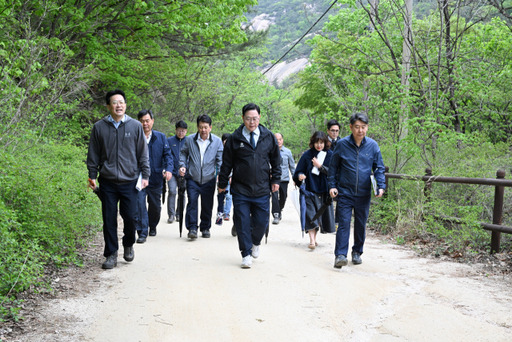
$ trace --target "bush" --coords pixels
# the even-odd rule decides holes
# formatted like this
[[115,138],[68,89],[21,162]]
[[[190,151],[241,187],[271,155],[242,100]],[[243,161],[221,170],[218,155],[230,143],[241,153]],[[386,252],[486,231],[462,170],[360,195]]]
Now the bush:
[[4,152],[0,152],[0,281],[1,313],[0,320],[16,314],[16,310],[7,308],[8,304],[16,300],[16,294],[29,288],[44,284],[44,266],[52,265],[60,267],[70,264],[82,264],[76,252],[85,247],[101,225],[99,202],[92,192],[88,193],[86,185],[87,171],[84,162],[85,150],[74,146],[46,144],[42,143],[16,154]]
[[[490,252],[490,232],[483,229],[479,223],[492,223],[495,186],[443,183],[433,182],[428,200],[424,193],[425,182],[421,181],[401,180],[390,179],[386,198],[375,202],[371,209],[369,224],[382,232],[391,234],[401,241],[428,244],[434,254],[445,254],[463,256],[477,252]],[[445,145],[439,148],[436,161],[438,166],[432,172],[434,176],[495,178],[497,169],[510,169],[506,166],[512,164],[507,144],[492,144],[480,142],[457,147]],[[512,192],[510,188],[505,188],[505,198],[503,225],[512,225],[512,211],[509,198]],[[412,175],[423,175],[425,166],[417,160],[412,160],[404,173]],[[506,251],[511,249],[512,234],[502,234],[501,250]]]

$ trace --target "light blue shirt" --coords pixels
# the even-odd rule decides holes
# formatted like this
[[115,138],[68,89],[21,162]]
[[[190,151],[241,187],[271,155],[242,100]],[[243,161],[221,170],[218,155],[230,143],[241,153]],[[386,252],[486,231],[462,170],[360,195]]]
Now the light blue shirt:
[[116,129],[118,129],[118,128],[121,123],[121,122],[125,122],[126,120],[126,115],[124,115],[122,119],[118,122],[115,121],[111,115],[109,115],[108,118],[109,121],[113,123]]
[[[250,142],[251,132],[244,126],[243,130],[242,131],[244,137]],[[259,127],[258,127],[252,132],[254,132],[254,136],[255,146],[257,146],[257,143],[259,138],[260,132]]]

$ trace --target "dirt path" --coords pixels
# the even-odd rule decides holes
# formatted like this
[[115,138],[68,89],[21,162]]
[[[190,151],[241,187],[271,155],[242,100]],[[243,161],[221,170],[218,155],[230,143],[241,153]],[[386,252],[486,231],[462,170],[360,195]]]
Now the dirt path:
[[177,223],[166,224],[163,217],[156,237],[150,237],[145,245],[135,245],[135,260],[130,265],[121,259],[114,270],[100,270],[101,259],[97,266],[97,280],[92,282],[89,293],[79,292],[75,298],[53,301],[41,313],[47,323],[35,333],[27,333],[20,341],[322,341],[512,341],[512,298],[509,279],[482,276],[477,267],[416,257],[410,251],[382,241],[370,235],[367,240],[362,266],[349,265],[339,270],[333,268],[334,235],[319,235],[319,248],[313,251],[307,250],[308,238],[301,238],[298,217],[291,203],[287,203],[281,224],[272,226],[267,246],[262,245],[260,258],[254,261],[252,269],[241,269],[236,239],[230,235],[231,221],[225,222],[222,227],[213,226],[211,239],[200,238],[192,242],[179,237]]

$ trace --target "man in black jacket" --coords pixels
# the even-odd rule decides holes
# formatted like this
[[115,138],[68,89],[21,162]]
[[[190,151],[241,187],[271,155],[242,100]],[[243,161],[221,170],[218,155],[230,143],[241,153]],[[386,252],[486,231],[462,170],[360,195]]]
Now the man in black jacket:
[[339,135],[340,131],[340,126],[339,122],[335,119],[332,119],[327,122],[327,130],[328,138],[331,143],[331,147],[330,148],[333,152],[335,148],[337,143],[340,139]]
[[219,177],[219,192],[225,191],[232,171],[231,186],[232,200],[234,207],[234,222],[237,232],[238,241],[243,260],[242,260],[241,268],[251,268],[253,258],[259,257],[259,247],[269,223],[270,199],[271,192],[278,191],[281,178],[281,159],[278,145],[273,133],[260,124],[260,108],[256,105],[251,103],[244,106],[242,110],[243,123],[228,139],[224,147],[223,160]]

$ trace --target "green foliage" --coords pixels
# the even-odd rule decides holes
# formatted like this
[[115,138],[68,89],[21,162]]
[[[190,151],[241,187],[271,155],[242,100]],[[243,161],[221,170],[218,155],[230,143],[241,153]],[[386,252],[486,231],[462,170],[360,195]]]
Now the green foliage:
[[[477,252],[489,253],[490,233],[481,227],[480,223],[492,223],[494,202],[494,186],[443,183],[433,182],[428,199],[424,194],[424,182],[418,181],[390,179],[386,198],[374,201],[369,219],[369,226],[408,242],[437,247],[435,253],[461,256]],[[509,173],[509,165],[512,165],[512,157],[507,144],[491,144],[481,137],[468,138],[464,144],[457,146],[457,141],[440,143],[438,154],[439,164],[433,169],[432,174],[438,176],[483,178],[496,178],[497,169],[504,169]],[[503,225],[512,225],[512,208],[508,199],[512,195],[511,188],[506,188],[503,216]],[[423,175],[422,162],[419,156],[410,160],[410,165],[404,170],[407,175]],[[510,250],[511,235],[502,235],[502,249]]]
[[[77,255],[78,250],[85,248],[87,243],[100,226],[99,203],[95,195],[87,192],[85,182],[79,181],[87,178],[86,169],[83,163],[84,149],[66,145],[56,145],[49,143],[39,143],[24,151],[18,151],[16,155],[4,151],[0,153],[0,228],[0,292],[3,314],[15,314],[15,306],[10,308],[10,302],[16,300],[16,294],[39,284],[43,284],[43,273],[45,265],[63,266],[72,263],[79,265],[81,262]],[[26,134],[24,144],[30,144],[30,135]]]
[[[52,127],[60,130],[49,133],[54,136],[69,135],[70,128],[76,135],[67,139],[79,144],[84,136],[83,127],[89,128],[92,122],[105,115],[103,97],[106,89],[119,88],[126,90],[128,102],[137,110],[151,102],[161,100],[175,89],[182,91],[180,82],[187,81],[183,72],[178,79],[171,78],[174,69],[187,70],[186,60],[230,53],[234,46],[244,46],[247,42],[246,32],[241,28],[244,18],[243,14],[256,0],[151,1],[54,1],[41,2],[30,0],[11,2],[0,1],[0,96],[0,144],[9,144],[26,125],[43,135],[49,121],[55,117]],[[72,119],[63,121],[60,125],[56,125],[57,119]]]

